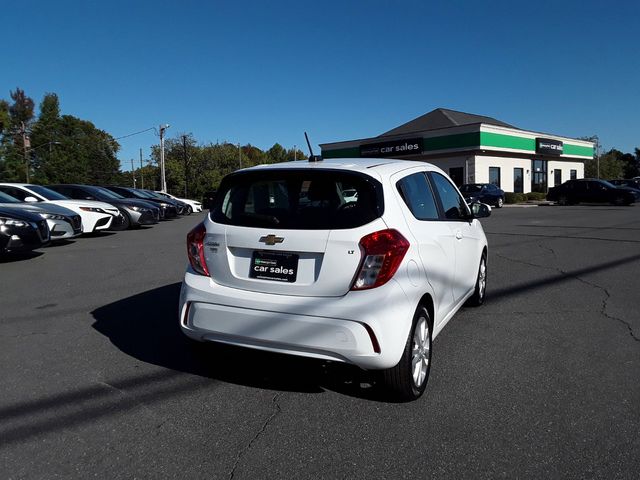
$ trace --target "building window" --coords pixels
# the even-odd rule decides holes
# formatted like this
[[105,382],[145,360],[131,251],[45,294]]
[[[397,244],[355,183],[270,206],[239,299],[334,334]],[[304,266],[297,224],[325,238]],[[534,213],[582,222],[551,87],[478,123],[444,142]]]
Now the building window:
[[536,192],[547,193],[547,161],[543,160],[532,160],[531,192]]
[[562,171],[559,169],[555,169],[554,172],[554,186],[558,186],[562,184]]
[[577,178],[577,170],[572,169],[571,171],[570,169],[570,179],[572,180],[576,180]]
[[449,168],[449,177],[451,178],[455,185],[459,187],[465,183],[464,180],[464,168],[462,167],[451,167],[453,168]]
[[501,186],[500,171],[500,167],[489,167],[489,183],[493,184],[500,188]]
[[523,168],[514,168],[514,181],[513,179],[514,187],[514,193],[523,193]]

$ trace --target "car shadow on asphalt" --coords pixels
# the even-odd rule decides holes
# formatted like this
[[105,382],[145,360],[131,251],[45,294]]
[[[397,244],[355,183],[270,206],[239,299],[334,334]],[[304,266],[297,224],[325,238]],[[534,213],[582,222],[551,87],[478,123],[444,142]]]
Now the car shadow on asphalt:
[[170,369],[234,384],[271,390],[310,393],[321,393],[327,390],[354,397],[384,402],[394,401],[380,386],[376,372],[368,372],[351,365],[268,352],[216,343],[201,343],[192,341],[183,335],[178,325],[178,302],[181,283],[174,283],[122,299],[94,310],[92,314],[96,321],[92,326],[99,332],[108,337],[113,344],[124,353],[144,362]]
[[35,251],[30,251],[28,252],[6,253],[7,254],[0,253],[0,264],[6,263],[10,263],[22,261],[26,261],[32,259],[42,256],[45,252]]

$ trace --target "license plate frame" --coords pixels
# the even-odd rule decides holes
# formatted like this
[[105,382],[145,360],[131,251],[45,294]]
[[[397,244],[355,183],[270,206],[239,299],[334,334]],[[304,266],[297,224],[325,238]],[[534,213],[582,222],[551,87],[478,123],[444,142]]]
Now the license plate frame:
[[255,250],[252,255],[249,272],[249,277],[254,279],[287,283],[295,283],[298,271],[299,255],[294,253],[274,251]]

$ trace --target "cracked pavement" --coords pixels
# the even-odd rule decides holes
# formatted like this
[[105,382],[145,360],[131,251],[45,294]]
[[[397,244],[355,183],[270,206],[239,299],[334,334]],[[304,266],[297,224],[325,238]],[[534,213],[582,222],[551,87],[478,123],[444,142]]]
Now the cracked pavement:
[[430,381],[424,398],[409,404],[389,403],[376,386],[377,377],[348,366],[226,347],[193,346],[179,334],[175,317],[177,297],[185,261],[184,237],[201,216],[183,218],[146,229],[80,239],[21,261],[0,263],[2,307],[0,315],[0,478],[205,478],[209,479],[292,478],[637,478],[640,462],[640,297],[637,292],[640,261],[640,207],[585,206],[496,209],[483,223],[490,242],[487,302],[482,308],[460,310],[435,341]]

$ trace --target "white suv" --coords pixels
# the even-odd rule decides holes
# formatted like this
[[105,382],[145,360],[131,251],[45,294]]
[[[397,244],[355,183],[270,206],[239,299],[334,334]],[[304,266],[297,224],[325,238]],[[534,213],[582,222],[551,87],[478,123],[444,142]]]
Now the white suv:
[[487,241],[478,218],[490,215],[490,207],[479,203],[469,207],[449,178],[438,167],[422,162],[381,159],[334,159],[316,162],[293,162],[259,166],[234,172],[223,179],[210,215],[187,235],[188,265],[181,291],[179,311],[181,330],[190,338],[354,364],[362,368],[382,370],[385,384],[402,399],[413,400],[424,392],[429,375],[432,340],[465,302],[480,305],[484,300],[487,270]]

